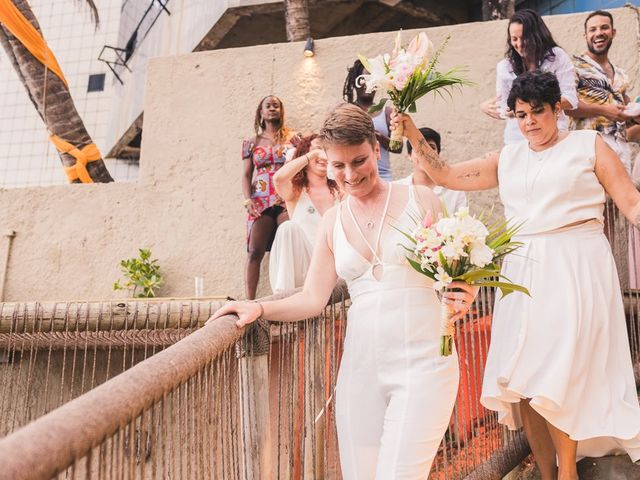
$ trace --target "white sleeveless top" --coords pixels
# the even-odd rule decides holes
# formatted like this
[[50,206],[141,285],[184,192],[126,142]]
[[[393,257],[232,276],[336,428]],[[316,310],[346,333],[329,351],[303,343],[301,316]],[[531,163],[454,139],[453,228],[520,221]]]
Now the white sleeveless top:
[[322,217],[313,204],[305,189],[303,189],[300,194],[293,213],[292,214],[290,220],[299,225],[305,234],[311,245],[314,245],[322,221]]
[[597,132],[592,130],[570,131],[567,136],[552,147],[542,152],[533,152],[525,141],[503,147],[500,155],[498,169],[499,192],[505,211],[505,217],[515,223],[524,223],[519,234],[533,234],[551,231],[572,223],[593,219],[603,224],[603,213],[605,198],[605,191],[595,174],[595,144]]
[[[433,280],[415,271],[408,263],[406,259],[407,252],[403,245],[407,246],[408,241],[396,228],[410,233],[415,227],[414,218],[422,216],[422,209],[416,198],[415,187],[411,186],[406,207],[398,219],[386,220],[386,212],[388,201],[381,219],[385,223],[391,223],[390,227],[385,228],[384,232],[378,231],[375,245],[370,245],[373,255],[371,263],[354,248],[347,238],[342,225],[342,203],[348,202],[348,197],[338,206],[333,234],[333,249],[336,273],[347,282],[352,301],[365,294],[392,295],[399,290],[406,291],[401,295],[397,294],[399,299],[408,292],[420,298],[413,303],[426,301],[427,297],[420,289],[426,289],[433,293]],[[382,277],[376,280],[373,270],[376,265],[382,266]]]

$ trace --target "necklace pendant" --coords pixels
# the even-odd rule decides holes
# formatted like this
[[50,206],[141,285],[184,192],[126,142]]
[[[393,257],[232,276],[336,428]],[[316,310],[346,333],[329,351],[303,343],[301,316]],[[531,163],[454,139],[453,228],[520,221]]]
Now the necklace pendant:
[[372,230],[374,228],[375,224],[376,223],[372,220],[368,221],[365,225],[367,229]]

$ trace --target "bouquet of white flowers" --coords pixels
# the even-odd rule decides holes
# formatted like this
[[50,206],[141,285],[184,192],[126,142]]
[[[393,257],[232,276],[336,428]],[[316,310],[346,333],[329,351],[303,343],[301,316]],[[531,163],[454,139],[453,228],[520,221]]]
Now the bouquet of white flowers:
[[[472,83],[459,75],[460,69],[454,68],[444,73],[436,71],[438,59],[450,37],[446,38],[438,49],[434,52],[433,45],[425,33],[421,33],[414,38],[405,49],[401,44],[401,33],[398,32],[392,53],[379,55],[373,58],[367,58],[361,55],[357,55],[368,73],[361,76],[358,80],[359,84],[365,83],[367,92],[378,90],[386,92],[388,98],[383,98],[375,105],[370,108],[368,112],[373,113],[382,109],[388,100],[392,102],[396,110],[401,113],[408,111],[412,113],[416,111],[415,102],[424,95],[432,91],[441,94],[438,89],[459,85],[468,85]],[[393,152],[400,152],[402,145],[403,128],[396,128],[391,135],[389,150]]]
[[[468,207],[462,207],[451,217],[443,217],[433,224],[430,212],[412,233],[401,232],[411,243],[411,247],[405,247],[410,252],[407,259],[411,266],[420,273],[434,280],[434,288],[441,292],[454,281],[464,281],[471,285],[495,287],[499,288],[504,296],[515,291],[530,294],[525,287],[515,284],[501,274],[499,262],[504,256],[517,250],[523,244],[511,240],[513,235],[520,229],[520,225],[509,226],[509,221],[497,222],[487,228],[482,219],[469,214]],[[452,354],[454,327],[448,305],[443,304],[441,323],[441,333],[440,354],[446,356]]]

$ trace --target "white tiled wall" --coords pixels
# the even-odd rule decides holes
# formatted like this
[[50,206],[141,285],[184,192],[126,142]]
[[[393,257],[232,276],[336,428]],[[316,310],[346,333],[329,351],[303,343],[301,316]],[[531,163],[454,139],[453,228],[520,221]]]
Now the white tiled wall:
[[[31,6],[39,22],[46,41],[56,56],[68,81],[74,102],[91,136],[104,155],[113,146],[104,144],[114,99],[113,88],[114,78],[107,65],[97,59],[102,47],[106,44],[115,46],[118,34],[121,0],[95,0],[100,16],[100,27],[96,30],[88,9],[71,0],[53,2],[49,0],[31,0]],[[67,183],[56,150],[48,140],[46,128],[35,110],[4,51],[0,48],[0,187],[16,187]],[[139,162],[124,160],[106,160],[107,165],[115,181],[128,181],[137,179]],[[105,88],[102,92],[87,92],[89,74],[106,73]]]

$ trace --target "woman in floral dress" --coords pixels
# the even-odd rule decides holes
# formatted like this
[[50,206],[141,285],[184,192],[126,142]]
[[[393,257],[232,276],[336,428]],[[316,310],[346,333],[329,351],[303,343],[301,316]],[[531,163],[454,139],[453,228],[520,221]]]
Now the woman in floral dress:
[[260,265],[265,253],[269,250],[279,224],[288,219],[287,213],[282,201],[276,192],[273,183],[273,175],[285,162],[287,151],[292,148],[297,136],[294,132],[287,128],[285,124],[284,108],[280,99],[274,96],[267,96],[259,102],[255,117],[255,136],[243,142],[242,155],[244,165],[242,179],[242,186],[244,198],[244,205],[247,211],[247,259],[245,269],[245,291],[247,299],[255,299],[259,279]]

